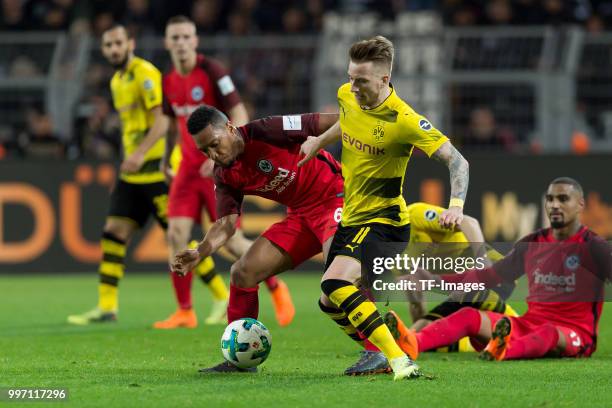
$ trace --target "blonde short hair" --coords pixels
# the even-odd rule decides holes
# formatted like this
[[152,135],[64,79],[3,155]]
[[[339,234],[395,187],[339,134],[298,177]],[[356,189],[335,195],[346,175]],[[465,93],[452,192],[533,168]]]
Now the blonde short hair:
[[382,63],[386,65],[391,73],[394,55],[394,47],[392,42],[384,36],[379,35],[369,39],[356,42],[351,47],[349,51],[349,56],[351,61],[357,63],[369,62]]

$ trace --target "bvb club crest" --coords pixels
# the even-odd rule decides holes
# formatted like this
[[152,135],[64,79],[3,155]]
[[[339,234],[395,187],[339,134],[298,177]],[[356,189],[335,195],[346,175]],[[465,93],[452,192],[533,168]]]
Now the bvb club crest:
[[373,130],[372,133],[375,143],[379,143],[383,142],[384,133],[385,133],[383,126],[379,122]]

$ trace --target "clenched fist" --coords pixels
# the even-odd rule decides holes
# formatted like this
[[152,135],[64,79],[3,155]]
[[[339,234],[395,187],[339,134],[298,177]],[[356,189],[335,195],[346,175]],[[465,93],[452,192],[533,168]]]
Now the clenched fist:
[[442,227],[451,229],[458,225],[460,225],[464,218],[463,211],[461,207],[452,206],[447,209],[443,211],[439,218],[439,222]]

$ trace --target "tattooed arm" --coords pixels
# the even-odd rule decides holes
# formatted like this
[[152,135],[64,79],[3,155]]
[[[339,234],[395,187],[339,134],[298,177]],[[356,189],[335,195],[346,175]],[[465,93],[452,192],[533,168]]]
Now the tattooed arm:
[[440,224],[445,227],[451,228],[461,223],[463,219],[463,203],[466,198],[469,181],[469,163],[461,154],[450,142],[445,142],[437,151],[433,153],[432,158],[445,164],[448,168],[450,173],[451,195],[451,201],[448,209],[443,212],[439,218]]

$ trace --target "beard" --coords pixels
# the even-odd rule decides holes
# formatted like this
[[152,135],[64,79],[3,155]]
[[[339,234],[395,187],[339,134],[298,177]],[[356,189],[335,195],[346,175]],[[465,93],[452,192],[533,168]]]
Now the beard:
[[551,227],[554,229],[559,229],[563,228],[567,226],[567,224],[564,219],[565,218],[557,218],[555,219],[550,221]]
[[119,70],[125,67],[127,63],[128,57],[128,53],[126,53],[122,59],[115,63],[111,62],[111,66],[116,70]]
[[559,221],[555,221],[551,222],[551,227],[554,229],[558,229],[562,228],[566,226],[564,222],[560,220]]

